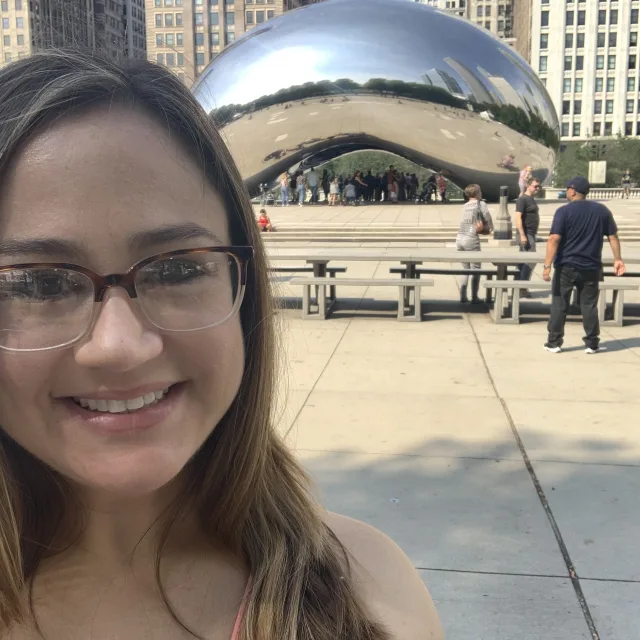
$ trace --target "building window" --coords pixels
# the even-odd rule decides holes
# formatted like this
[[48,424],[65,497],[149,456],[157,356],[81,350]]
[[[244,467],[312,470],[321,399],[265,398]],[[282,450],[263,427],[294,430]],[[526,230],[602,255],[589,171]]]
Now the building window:
[[609,54],[607,63],[609,71],[610,70],[614,70],[616,65],[616,56],[614,55],[610,55]]
[[605,113],[608,114],[613,114],[613,100],[606,100],[605,103]]
[[203,0],[195,0],[195,5],[198,6],[202,6],[203,4]]
[[597,122],[593,124],[593,135],[596,136],[600,136],[601,134],[601,123],[599,122]]
[[171,67],[175,66],[175,54],[173,53],[167,53],[166,56],[166,62],[167,66]]
[[3,18],[2,20],[4,30],[9,28],[9,18]]
[[630,70],[634,70],[637,64],[637,56],[634,54],[630,55],[629,54],[628,63],[628,69]]
[[569,72],[572,68],[573,59],[572,56],[565,56],[564,61],[564,70]]
[[215,32],[210,34],[210,44],[214,46],[216,46],[220,44],[220,34],[217,32]]
[[16,17],[16,28],[20,29],[24,28],[24,21],[22,17],[18,17],[17,19]]
[[176,42],[177,46],[183,46],[183,32],[182,34],[181,32],[176,34]]
[[597,46],[600,47],[605,47],[606,43],[606,33],[602,32],[598,32],[597,37]]
[[617,46],[617,32],[610,32],[609,35],[609,47],[612,48]]
[[540,50],[544,50],[548,49],[548,41],[549,35],[546,33],[540,35]]
[[5,53],[4,55],[4,59],[5,63],[8,63],[12,61],[11,53]]
[[570,101],[568,100],[563,100],[562,105],[562,115],[570,115]]
[[580,94],[582,93],[583,89],[583,79],[581,78],[576,78],[575,83],[575,93]]
[[612,123],[610,122],[605,122],[604,127],[604,135],[607,136],[611,136],[612,134]]
[[627,91],[630,92],[634,92],[635,90],[635,78],[628,78],[627,81]]
[[581,125],[579,122],[573,124],[573,133],[572,131],[573,137],[580,137]]
[[577,23],[580,27],[585,25],[586,13],[584,10],[580,10],[579,12],[578,10],[578,16]]
[[219,16],[218,12],[211,12],[209,17],[210,19],[210,25],[214,26],[219,25]]
[[163,35],[161,34],[156,34],[156,46],[163,46]]
[[156,55],[156,62],[159,64],[164,65],[165,60],[164,58],[164,54],[160,53],[159,53],[157,54]]
[[570,93],[571,91],[571,79],[569,78],[565,78],[563,82],[563,92],[566,93]]
[[161,7],[162,5],[162,0],[155,0],[155,7]]
[[596,60],[596,70],[600,70],[604,69],[604,56],[602,55],[597,55]]
[[478,5],[477,8],[477,17],[483,17],[483,7],[482,5]]
[[540,56],[539,61],[539,71],[542,72],[546,72],[547,70],[548,59],[547,56]]
[[254,23],[253,19],[254,15],[252,11],[247,11],[245,15],[245,20],[247,25],[253,25]]
[[23,9],[22,0],[15,0],[15,7],[16,11],[20,11]]
[[542,11],[541,14],[541,27],[548,27],[549,25],[549,11]]
[[606,25],[606,10],[599,10],[598,13],[598,25]]
[[166,34],[165,38],[166,44],[167,46],[172,47],[174,46],[174,34]]
[[162,14],[156,14],[155,19],[155,23],[156,27],[162,27],[163,25],[163,19]]
[[573,10],[569,10],[571,11],[566,11],[566,26],[573,26],[574,24],[574,20],[575,14]]
[[174,0],[175,2],[175,6],[182,6],[183,4],[183,0]]
[[576,57],[576,70],[578,71],[582,71],[584,67],[584,56],[580,55]]
[[182,26],[183,24],[183,14],[181,13],[176,13],[175,16],[175,22],[176,26]]
[[607,82],[606,89],[607,92],[613,92],[615,89],[615,78],[607,78]]
[[573,111],[574,115],[581,115],[581,111],[582,101],[580,100],[575,100],[574,103],[574,109]]
[[632,47],[637,46],[638,42],[638,32],[634,32],[636,31],[630,33],[630,46]]
[[594,101],[594,114],[598,115],[603,113],[602,112],[602,100],[598,100],[600,99]]
[[610,12],[610,18],[609,22],[612,26],[618,23],[618,10],[613,8]]
[[204,44],[204,34],[201,32],[195,34],[195,45],[198,46],[203,46]]
[[577,36],[577,48],[582,49],[580,48],[584,48],[585,44],[585,34],[583,33],[578,33]]
[[626,136],[630,136],[633,135],[633,123],[631,122],[626,122],[625,125],[625,134]]
[[[565,35],[565,48],[569,48],[569,49],[573,47],[573,40],[574,38],[572,33],[568,33],[566,34]],[[548,41],[548,36],[547,38],[547,43]],[[546,46],[543,48],[547,48]]]
[[602,92],[603,90],[603,78],[599,77],[598,76],[595,80],[595,92]]
[[203,25],[203,13],[201,12],[196,12],[194,15],[196,25]]
[[227,11],[225,14],[225,21],[227,25],[234,25],[235,23],[235,13],[232,11]]
[[218,6],[218,0],[209,0],[210,7],[211,6]]
[[627,99],[626,102],[626,113],[628,114],[632,114],[634,110],[635,102],[633,99]]
[[272,8],[271,10],[267,10],[267,20],[274,18],[275,14],[275,12]]
[[233,32],[225,32],[225,45],[229,45],[235,41],[235,33]]
[[492,12],[491,11],[491,5],[487,5],[485,8],[485,17],[491,17]]
[[630,23],[633,24],[638,24],[639,20],[639,9],[635,8],[631,10],[630,19]]
[[562,128],[561,133],[562,137],[568,137],[569,133],[569,124],[567,123],[562,123]]
[[256,24],[260,24],[264,22],[265,14],[264,10],[259,10],[257,11],[256,12]]
[[168,13],[170,14],[165,14],[165,27],[172,27],[174,22],[174,18],[173,14]]
[[9,35],[5,35],[3,38],[4,46],[10,46],[10,37]]
[[202,52],[197,52],[196,55],[196,64],[199,66],[203,66],[204,64],[204,53]]
[[184,54],[182,53],[177,53],[177,62],[178,66],[184,66]]
[[169,6],[173,6],[173,0],[164,0],[164,6],[169,7]]
[[497,23],[497,30],[500,32],[504,31],[505,25],[505,24],[504,20],[498,20]]
[[1,8],[2,12],[7,12],[8,10],[8,0],[2,0],[1,4]]

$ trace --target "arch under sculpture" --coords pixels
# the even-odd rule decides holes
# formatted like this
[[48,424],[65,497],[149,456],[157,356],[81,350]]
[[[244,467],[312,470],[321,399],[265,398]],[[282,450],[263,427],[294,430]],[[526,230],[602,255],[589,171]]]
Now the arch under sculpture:
[[552,172],[559,143],[558,119],[548,93],[528,64],[508,45],[471,22],[407,0],[330,0],[288,12],[255,28],[221,53],[205,70],[194,86],[194,95],[217,122],[251,192],[255,193],[260,183],[273,181],[284,171],[297,166],[317,166],[343,154],[365,149],[389,151],[435,171],[443,171],[446,177],[460,187],[477,182],[488,199],[498,200],[500,186],[508,185],[511,198],[518,193],[518,172],[526,165],[532,165],[534,175],[544,181]]

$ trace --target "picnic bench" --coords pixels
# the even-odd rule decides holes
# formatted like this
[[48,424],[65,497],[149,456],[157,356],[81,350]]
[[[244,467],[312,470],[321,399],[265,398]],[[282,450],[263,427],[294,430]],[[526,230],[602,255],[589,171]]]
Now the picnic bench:
[[[488,289],[494,289],[496,293],[494,305],[491,313],[495,323],[504,324],[520,324],[520,303],[522,290],[542,290],[551,291],[552,282],[537,282],[498,280],[486,282],[484,286]],[[605,326],[623,326],[624,297],[624,291],[638,290],[638,285],[617,281],[612,282],[601,282],[599,287],[600,291],[598,302],[598,311],[600,323]],[[607,291],[613,291],[612,316],[607,315]],[[509,307],[509,291],[512,291],[509,316],[505,314]]]
[[[279,266],[275,267],[273,266],[269,267],[269,272],[280,273],[313,273],[315,268],[311,265],[307,264],[308,265],[290,266],[285,266],[287,267]],[[347,269],[346,267],[327,267],[326,272],[330,278],[335,278],[335,275],[339,273],[346,273]],[[329,287],[329,300],[335,300],[336,296],[335,285],[331,284]],[[316,289],[316,300],[318,296],[318,289]]]
[[[360,278],[302,277],[291,278],[290,284],[303,286],[303,296],[302,315],[304,319],[326,319],[332,308],[335,299],[327,303],[327,299],[322,290],[317,297],[317,312],[313,313],[311,309],[311,287],[335,286],[394,287],[398,287],[398,321],[421,321],[421,287],[433,286],[434,280]],[[405,292],[408,288],[414,289],[414,298],[412,307],[406,304]],[[409,313],[406,312],[409,306]]]

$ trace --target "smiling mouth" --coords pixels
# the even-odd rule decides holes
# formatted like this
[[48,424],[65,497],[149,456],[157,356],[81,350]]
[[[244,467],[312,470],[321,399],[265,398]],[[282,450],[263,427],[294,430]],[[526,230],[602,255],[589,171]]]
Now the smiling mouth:
[[72,399],[74,403],[86,410],[98,413],[134,413],[147,407],[155,405],[161,402],[166,398],[173,386],[164,389],[151,392],[138,397],[125,400],[114,400],[96,399],[73,397]]

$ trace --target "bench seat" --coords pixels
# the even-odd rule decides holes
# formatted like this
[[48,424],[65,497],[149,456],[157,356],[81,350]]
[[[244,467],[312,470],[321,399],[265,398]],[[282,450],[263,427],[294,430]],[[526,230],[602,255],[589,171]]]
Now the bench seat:
[[[398,287],[398,321],[421,321],[421,301],[420,292],[422,287],[433,286],[434,280],[406,279],[345,278],[315,277],[310,278],[302,277],[295,277],[290,280],[290,285],[303,285],[303,303],[302,314],[304,319],[326,319],[330,309],[326,303],[326,296],[321,293],[318,298],[318,313],[311,313],[311,286],[322,287],[327,285],[346,286],[379,287]],[[406,313],[405,302],[405,291],[409,288],[415,291],[413,309],[409,314]]]

